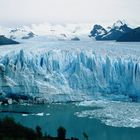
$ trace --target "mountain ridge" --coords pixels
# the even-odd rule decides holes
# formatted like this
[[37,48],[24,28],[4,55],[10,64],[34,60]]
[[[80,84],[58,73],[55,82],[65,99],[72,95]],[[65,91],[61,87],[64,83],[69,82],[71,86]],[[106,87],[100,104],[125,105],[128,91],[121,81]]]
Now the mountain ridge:
[[19,44],[19,42],[15,41],[4,36],[5,35],[0,35],[0,45],[8,45],[15,44]]
[[133,28],[128,26],[124,21],[119,20],[110,26],[109,26],[106,28],[105,28],[99,24],[90,24],[75,24],[57,25],[45,23],[43,24],[37,24],[39,25],[34,24],[30,26],[23,26],[19,28],[8,28],[0,27],[0,33],[6,37],[12,39],[23,42],[27,40],[31,39],[38,36],[39,37],[48,37],[48,39],[59,40],[59,41],[74,40],[74,38],[79,38],[79,40],[88,39],[92,38],[98,41],[111,41],[109,40],[115,41],[119,39],[122,35],[132,30]]
[[[108,31],[103,27],[100,25],[97,26],[101,28],[96,29],[98,28],[97,27],[96,25],[94,26],[92,31],[90,32],[91,36],[91,37],[95,37],[96,40],[106,41],[109,40],[116,40],[120,37],[125,33],[130,31],[131,30],[133,29],[129,27],[127,27],[129,26],[125,23],[119,20],[113,24],[112,27],[108,28],[109,29]],[[104,32],[103,34],[100,34],[99,30],[105,31]]]
[[117,42],[140,42],[140,27],[136,27],[138,28],[133,29],[130,31],[124,34],[119,38],[118,37]]

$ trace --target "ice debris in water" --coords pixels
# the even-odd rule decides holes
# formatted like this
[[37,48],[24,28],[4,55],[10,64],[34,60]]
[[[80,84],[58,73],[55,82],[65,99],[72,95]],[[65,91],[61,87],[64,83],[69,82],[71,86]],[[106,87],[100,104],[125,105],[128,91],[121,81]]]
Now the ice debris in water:
[[99,101],[100,102],[96,101],[97,102],[92,101],[92,104],[90,101],[90,107],[93,106],[102,107],[100,108],[94,108],[91,110],[85,110],[80,112],[76,112],[75,114],[77,117],[81,117],[96,118],[100,120],[107,125],[118,127],[140,127],[140,104],[138,103],[114,101],[103,102]]

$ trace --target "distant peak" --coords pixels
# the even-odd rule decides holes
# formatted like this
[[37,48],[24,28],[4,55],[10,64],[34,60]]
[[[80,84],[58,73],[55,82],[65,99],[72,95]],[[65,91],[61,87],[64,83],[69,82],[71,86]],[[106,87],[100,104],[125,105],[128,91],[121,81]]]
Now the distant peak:
[[123,20],[124,21],[119,20],[117,21],[113,24],[113,28],[118,28],[124,25],[126,25],[125,21]]
[[99,29],[104,28],[100,25],[96,24],[95,23],[94,28]]

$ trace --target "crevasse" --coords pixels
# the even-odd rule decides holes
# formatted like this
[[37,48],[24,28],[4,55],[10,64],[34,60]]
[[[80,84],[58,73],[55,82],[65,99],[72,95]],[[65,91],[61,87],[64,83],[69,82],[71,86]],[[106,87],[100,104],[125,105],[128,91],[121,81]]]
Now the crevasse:
[[6,96],[13,95],[26,95],[32,97],[38,97],[43,99],[47,101],[77,101],[90,98],[88,96],[95,95],[99,93],[106,94],[118,94],[135,97],[140,95],[140,65],[139,61],[131,58],[124,58],[120,56],[112,57],[105,55],[100,55],[96,54],[93,50],[76,50],[78,51],[57,49],[40,51],[39,53],[35,53],[32,51],[28,51],[21,49],[13,53],[9,53],[0,58],[0,93]]

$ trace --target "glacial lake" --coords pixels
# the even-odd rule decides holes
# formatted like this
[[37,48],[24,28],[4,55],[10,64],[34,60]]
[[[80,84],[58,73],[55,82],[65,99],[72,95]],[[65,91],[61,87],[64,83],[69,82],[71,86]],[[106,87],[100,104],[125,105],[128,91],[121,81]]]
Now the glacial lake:
[[[133,110],[133,106],[136,106],[137,111],[139,111],[140,105],[138,104],[130,105],[130,103],[112,103],[112,105],[106,104],[106,112],[107,110],[108,105],[111,107],[117,106],[113,109],[116,113],[115,108],[118,110],[117,104],[118,105],[123,105],[127,106],[128,104],[128,108],[126,107],[127,111],[126,112],[122,110],[120,111],[125,114],[120,114],[116,117],[121,117],[124,115],[128,115],[129,118],[128,118],[124,116],[124,118],[116,118],[119,120],[116,120],[111,116],[107,116],[115,120],[108,120],[107,122],[111,121],[115,123],[112,125],[106,125],[108,124],[101,120],[108,118],[104,115],[105,113],[102,107],[103,106],[99,106],[96,104],[92,105],[86,105],[78,103],[69,103],[65,104],[55,104],[35,105],[16,105],[0,106],[0,118],[7,116],[13,117],[16,121],[21,123],[23,125],[31,128],[35,128],[37,125],[41,126],[43,132],[54,136],[57,135],[57,129],[60,125],[61,126],[65,127],[67,130],[67,137],[75,136],[81,140],[83,140],[83,132],[87,133],[89,137],[89,140],[139,140],[140,138],[140,132],[139,121],[140,121],[138,117],[140,112],[137,112],[136,117],[132,114],[134,112],[129,112],[129,107],[130,107],[130,110]],[[129,117],[130,114],[137,120],[135,120],[131,122],[125,122],[126,119],[126,121],[132,120],[131,116]],[[119,119],[125,119],[122,123]],[[122,127],[121,124],[125,124]],[[113,115],[113,112],[109,112],[112,114]],[[98,115],[101,113],[102,115]],[[118,125],[120,122],[120,126]],[[1,112],[4,111],[6,112]]]

